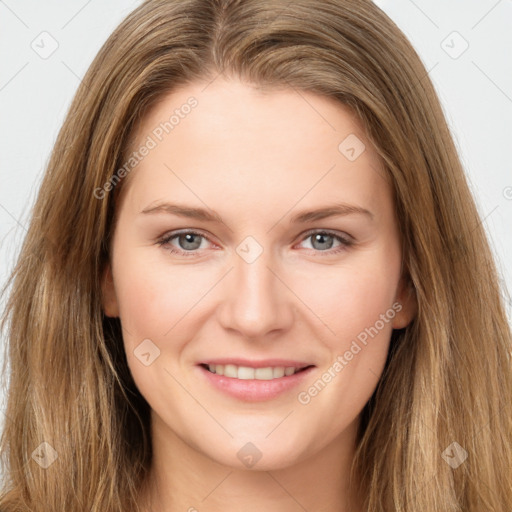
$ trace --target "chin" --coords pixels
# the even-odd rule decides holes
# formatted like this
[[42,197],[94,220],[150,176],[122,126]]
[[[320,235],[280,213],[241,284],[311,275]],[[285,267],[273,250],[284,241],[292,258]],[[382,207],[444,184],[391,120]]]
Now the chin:
[[214,461],[222,465],[238,470],[261,471],[267,471],[285,469],[301,461],[306,456],[297,452],[297,443],[290,443],[290,446],[283,446],[282,443],[278,444],[271,443],[267,441],[266,443],[255,441],[239,442],[235,442],[231,445],[227,446],[219,453],[204,453]]

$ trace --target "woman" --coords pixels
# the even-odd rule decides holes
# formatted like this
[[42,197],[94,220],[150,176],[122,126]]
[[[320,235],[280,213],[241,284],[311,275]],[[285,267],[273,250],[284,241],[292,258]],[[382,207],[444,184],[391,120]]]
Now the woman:
[[10,380],[2,445],[6,477],[0,507],[10,511],[230,510],[509,511],[512,505],[511,340],[491,253],[439,102],[419,57],[397,27],[371,2],[330,0],[284,3],[267,0],[149,0],[134,11],[108,39],[84,78],[54,149],[13,279],[4,325],[8,325]]

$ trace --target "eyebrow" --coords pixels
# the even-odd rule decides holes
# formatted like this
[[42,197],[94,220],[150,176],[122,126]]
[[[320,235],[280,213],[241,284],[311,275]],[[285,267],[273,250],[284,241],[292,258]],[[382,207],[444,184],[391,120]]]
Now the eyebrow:
[[[374,214],[370,211],[361,207],[344,203],[339,203],[312,210],[303,211],[296,214],[289,220],[290,224],[294,224],[303,223],[320,220],[334,216],[344,216],[354,214],[361,214],[367,216],[370,220],[374,220]],[[219,214],[211,210],[183,205],[167,203],[167,202],[151,206],[146,208],[139,213],[144,214],[156,214],[163,213],[195,219],[200,221],[224,223]]]

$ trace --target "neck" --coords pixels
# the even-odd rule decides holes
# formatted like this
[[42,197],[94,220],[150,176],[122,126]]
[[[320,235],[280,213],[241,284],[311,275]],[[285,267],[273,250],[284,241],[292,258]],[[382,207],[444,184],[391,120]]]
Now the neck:
[[145,504],[144,512],[172,512],[176,511],[199,512],[232,512],[243,510],[248,512],[264,510],[268,512],[296,512],[300,510],[312,510],[324,512],[362,512],[362,501],[354,487],[349,485],[349,473],[354,454],[359,418],[322,450],[307,458],[292,462],[287,466],[269,470],[241,469],[220,464],[184,442],[154,414],[152,420],[153,458],[150,473],[141,496],[141,502]]

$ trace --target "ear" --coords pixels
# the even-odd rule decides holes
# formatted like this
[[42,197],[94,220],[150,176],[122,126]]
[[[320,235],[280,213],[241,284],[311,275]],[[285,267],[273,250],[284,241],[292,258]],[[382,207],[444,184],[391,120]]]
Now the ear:
[[412,283],[408,277],[402,274],[397,290],[395,298],[395,302],[399,304],[402,308],[395,308],[396,314],[391,325],[395,329],[405,328],[413,319],[417,313],[417,303],[416,294]]
[[101,288],[102,290],[102,307],[105,315],[114,318],[119,316],[119,310],[114,285],[112,271],[111,266],[109,261],[106,265],[102,274]]

